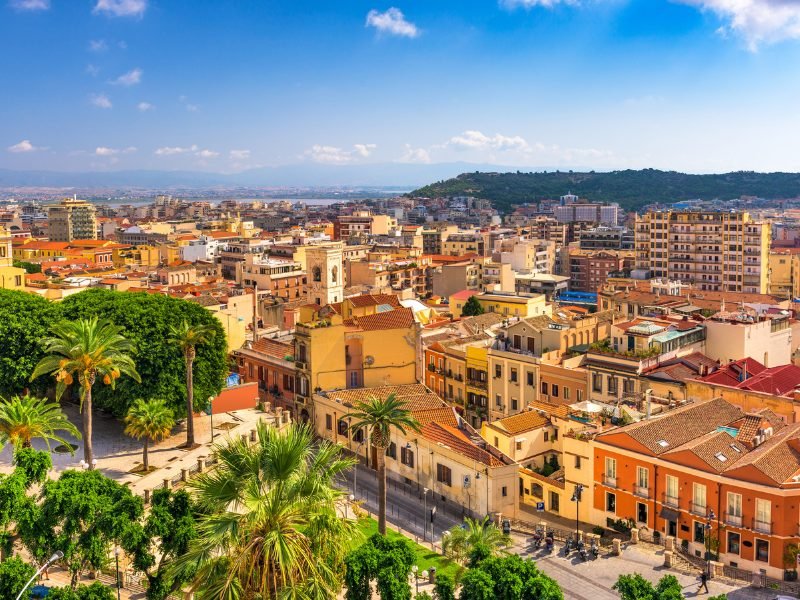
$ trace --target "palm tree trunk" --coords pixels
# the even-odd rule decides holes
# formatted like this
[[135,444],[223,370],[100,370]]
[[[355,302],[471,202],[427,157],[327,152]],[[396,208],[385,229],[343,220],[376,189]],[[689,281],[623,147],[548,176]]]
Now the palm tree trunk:
[[381,448],[377,448],[376,458],[377,462],[378,488],[379,510],[378,530],[381,535],[386,535],[386,506],[387,500],[386,479],[385,456],[385,451]]
[[144,472],[146,475],[149,471],[149,464],[148,449],[149,439],[145,436],[144,440],[143,451],[143,462]]
[[190,450],[195,444],[194,427],[193,414],[194,416],[193,405],[193,364],[194,358],[190,349],[186,353],[186,366],[187,370],[186,374],[187,390],[187,438],[186,445]]
[[83,437],[84,447],[84,459],[87,464],[89,469],[93,469],[93,462],[94,457],[93,453],[92,436],[92,390],[91,385],[87,385],[82,410]]

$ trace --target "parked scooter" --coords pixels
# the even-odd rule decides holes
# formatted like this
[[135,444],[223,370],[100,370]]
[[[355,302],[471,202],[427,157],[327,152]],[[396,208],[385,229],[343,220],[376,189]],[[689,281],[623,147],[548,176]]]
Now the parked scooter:
[[567,538],[563,547],[563,553],[565,557],[568,556],[573,549],[573,541],[571,538]]
[[596,540],[592,540],[590,550],[591,555],[593,559],[597,559],[599,555],[599,549],[595,541]]
[[585,544],[582,540],[578,540],[577,543],[577,549],[580,556],[583,561],[586,561],[588,558],[588,556]]
[[536,530],[533,536],[533,540],[532,545],[533,549],[538,549],[542,546],[543,535],[541,530]]
[[552,531],[548,531],[545,538],[545,548],[548,554],[552,553],[554,546],[554,539]]

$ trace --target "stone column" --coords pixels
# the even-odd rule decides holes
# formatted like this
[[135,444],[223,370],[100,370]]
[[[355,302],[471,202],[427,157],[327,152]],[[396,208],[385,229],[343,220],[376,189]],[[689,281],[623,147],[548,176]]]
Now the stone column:
[[712,579],[721,577],[723,574],[723,563],[716,561],[709,561],[709,577]]
[[673,552],[670,550],[666,550],[664,553],[664,567],[665,567],[669,568],[673,566]]
[[675,538],[671,536],[666,536],[664,545],[666,550],[673,552],[675,552]]
[[163,487],[168,490],[171,488],[171,479],[169,478],[164,478],[163,481]]
[[620,555],[621,553],[621,540],[617,538],[616,538],[612,540],[612,553],[615,555]]
[[630,543],[633,544],[638,544],[639,540],[639,531],[637,528],[633,528],[630,533],[631,533]]
[[198,474],[199,473],[203,473],[203,472],[205,468],[205,461],[203,457],[197,459]]
[[181,471],[181,480],[184,482],[188,481],[189,477],[188,478],[189,469],[187,468],[182,468]]

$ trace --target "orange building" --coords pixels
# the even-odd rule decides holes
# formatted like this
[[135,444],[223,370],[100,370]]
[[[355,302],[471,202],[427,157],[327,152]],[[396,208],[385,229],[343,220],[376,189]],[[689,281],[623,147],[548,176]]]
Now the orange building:
[[618,519],[630,521],[632,525],[675,538],[678,547],[695,556],[704,557],[709,546],[712,555],[724,564],[782,579],[785,570],[794,570],[797,565],[783,562],[786,551],[800,542],[800,424],[786,424],[769,409],[749,414],[721,398],[676,409],[660,417],[613,429],[596,437],[594,447],[594,520],[606,524]]
[[437,341],[430,345],[424,347],[424,353],[425,371],[424,375],[427,386],[441,397],[445,398],[445,348]]

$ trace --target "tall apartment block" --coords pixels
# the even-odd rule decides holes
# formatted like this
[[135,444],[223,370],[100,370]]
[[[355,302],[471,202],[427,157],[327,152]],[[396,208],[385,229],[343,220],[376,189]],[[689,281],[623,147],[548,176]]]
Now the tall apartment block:
[[747,212],[723,211],[666,210],[649,212],[636,218],[635,233],[636,268],[650,270],[650,277],[664,277],[692,284],[694,289],[723,292],[768,293],[770,229],[769,223],[755,222]]
[[52,241],[70,242],[77,239],[97,239],[97,222],[95,205],[89,202],[75,198],[68,198],[55,205],[48,206],[48,238]]

